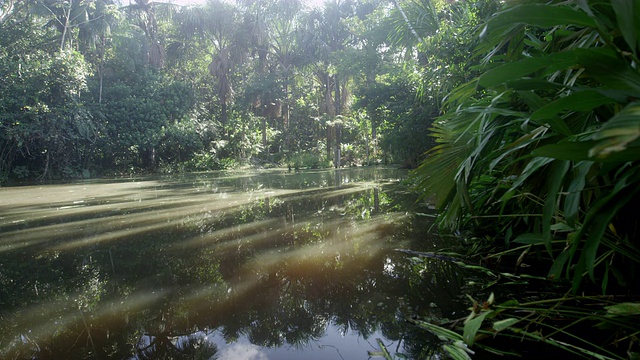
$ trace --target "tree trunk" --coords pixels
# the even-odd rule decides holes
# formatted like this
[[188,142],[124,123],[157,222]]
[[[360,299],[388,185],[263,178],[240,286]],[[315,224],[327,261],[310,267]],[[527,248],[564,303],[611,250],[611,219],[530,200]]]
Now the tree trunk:
[[339,119],[338,121],[338,116],[341,115],[341,99],[340,84],[339,79],[337,74],[334,75],[335,97],[334,103],[335,107],[336,120],[337,120],[334,126],[335,128],[335,139],[334,164],[335,168],[341,168],[341,123]]
[[64,50],[64,46],[66,38],[66,35],[68,31],[70,17],[71,11],[71,4],[69,4],[69,7],[68,12],[63,9],[63,11],[65,15],[65,22],[63,25],[63,30],[61,38],[60,47],[60,51]]
[[267,121],[266,116],[262,116],[261,119],[261,129],[262,135],[263,151],[268,154],[267,134]]
[[226,127],[227,121],[227,107],[226,94],[221,94],[221,100],[220,98],[221,108],[221,115],[220,119],[222,127],[223,138],[227,139],[227,131]]
[[370,149],[371,143],[370,138],[366,130],[364,131],[365,137],[365,153],[366,159],[365,161],[367,165],[370,165]]
[[47,175],[48,175],[48,171],[50,160],[50,153],[47,148],[46,154],[45,165],[43,173],[40,178],[42,180],[46,179]]
[[282,114],[283,118],[284,147],[287,152],[290,150],[290,137],[289,125],[290,127],[289,118],[290,114],[289,103],[289,88],[288,83],[289,79],[288,72],[285,76],[284,93],[284,110]]
[[377,158],[377,126],[376,122],[372,118],[371,125],[371,134],[373,147],[372,156],[375,162]]
[[334,164],[336,168],[340,168],[341,166],[341,124],[340,126],[339,124],[335,126],[336,137],[335,135],[335,159]]
[[106,40],[104,34],[102,34],[101,37],[99,52],[99,56],[100,60],[98,65],[99,87],[99,96],[98,103],[102,103],[103,87],[104,72],[105,52],[105,44]]
[[326,128],[326,145],[327,159],[331,159],[332,157],[332,134],[333,126],[327,123]]

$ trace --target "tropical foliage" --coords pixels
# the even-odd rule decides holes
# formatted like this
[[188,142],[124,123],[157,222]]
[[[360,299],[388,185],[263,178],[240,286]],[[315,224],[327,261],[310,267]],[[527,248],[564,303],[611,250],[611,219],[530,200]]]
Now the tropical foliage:
[[[501,2],[494,0],[330,0],[321,8],[309,8],[300,0],[239,1],[235,4],[214,0],[195,6],[136,0],[123,7],[115,0],[81,1],[0,1],[0,180],[77,178],[148,171],[194,171],[227,168],[239,164],[308,168],[396,163],[410,168],[421,164],[414,177],[420,195],[438,206],[440,230],[471,230],[485,240],[473,245],[496,252],[488,258],[515,257],[517,270],[527,254],[535,254],[547,280],[558,281],[572,291],[622,295],[636,294],[640,256],[637,240],[640,169],[640,4],[624,0],[538,1]],[[479,307],[468,320],[475,327],[466,333],[480,334],[483,319],[499,318],[510,311]],[[502,331],[516,323],[499,322]]]
[[[0,67],[2,82],[0,149],[0,179],[40,178],[45,180],[147,171],[206,170],[237,163],[285,166],[299,161],[303,153],[314,166],[345,166],[393,161],[415,164],[430,143],[421,136],[433,112],[422,112],[416,98],[419,77],[413,76],[415,61],[403,44],[387,37],[396,11],[387,1],[329,1],[321,8],[307,8],[301,1],[277,0],[260,2],[244,1],[233,4],[213,0],[197,6],[183,7],[162,2],[136,0],[123,7],[113,0],[57,2],[46,0],[7,2],[2,6]],[[413,138],[406,148],[396,149],[407,133]],[[399,102],[391,112],[385,111],[400,95],[410,110]],[[386,88],[387,94],[371,95],[371,91]],[[400,85],[405,90],[400,94],[389,93]]]
[[[519,264],[527,253],[537,253],[540,259],[548,259],[548,280],[568,280],[572,292],[585,291],[624,295],[637,292],[637,268],[640,263],[636,217],[640,176],[638,142],[640,74],[637,68],[640,30],[640,6],[634,2],[620,1],[545,2],[530,1],[510,4],[489,18],[481,32],[475,57],[482,70],[479,75],[451,92],[444,103],[445,113],[434,123],[433,133],[438,144],[415,174],[424,196],[435,199],[441,211],[440,226],[453,230],[470,226],[494,240],[494,246],[503,244],[516,250]],[[619,337],[628,339],[631,327],[619,325]],[[473,322],[479,327],[488,312],[477,312]],[[520,320],[511,317],[498,324],[506,329]],[[594,355],[583,351],[582,356]]]
[[[450,4],[443,2],[329,1],[320,8],[308,8],[300,1],[276,0],[259,2],[241,1],[234,5],[216,0],[197,6],[182,7],[166,3],[138,0],[121,7],[114,0],[63,3],[37,0],[7,3],[2,12],[2,68],[6,94],[3,98],[0,169],[1,179],[87,177],[107,173],[124,173],[146,171],[205,170],[237,163],[286,166],[307,153],[313,166],[348,166],[364,164],[396,163],[415,168],[433,142],[425,135],[433,119],[440,114],[440,102],[447,91],[473,76],[468,58],[474,43],[471,30],[495,8],[492,1],[469,2]],[[35,118],[34,107],[46,107],[51,114],[66,119],[50,129],[57,134],[42,134],[43,122]],[[46,60],[68,58],[65,70],[76,69],[69,77],[61,70],[52,72]],[[47,84],[57,83],[73,91],[39,99],[36,94],[51,91]],[[407,33],[405,18],[421,18],[410,26],[414,34]],[[64,109],[55,110],[48,100],[66,104]],[[34,97],[24,96],[26,88],[33,89]],[[55,139],[56,145],[35,139]],[[420,11],[428,11],[430,16],[420,17]]]
[[[584,274],[594,280],[596,264],[603,264],[601,278],[605,278],[613,271],[622,275],[625,261],[638,259],[631,240],[635,238],[636,219],[628,217],[638,189],[636,141],[638,80],[640,75],[635,67],[637,44],[627,40],[636,29],[622,27],[617,18],[627,11],[617,3],[574,6],[563,4],[523,4],[500,12],[489,21],[485,29],[483,47],[492,51],[485,58],[488,70],[472,82],[455,90],[448,99],[448,105],[459,107],[440,118],[434,128],[439,145],[419,171],[425,191],[433,191],[446,213],[441,224],[453,229],[468,221],[474,221],[483,226],[495,226],[497,219],[505,241],[543,246],[556,260],[550,276],[570,274],[576,291]],[[481,221],[491,216],[491,224]],[[632,282],[631,278],[619,278],[625,282]]]

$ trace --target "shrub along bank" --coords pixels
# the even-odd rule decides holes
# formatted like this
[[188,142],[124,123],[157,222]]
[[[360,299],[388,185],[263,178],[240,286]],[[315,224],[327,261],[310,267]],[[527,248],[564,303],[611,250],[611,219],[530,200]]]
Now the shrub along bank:
[[[528,341],[589,358],[638,358],[639,282],[638,211],[640,184],[640,60],[640,2],[611,0],[567,2],[563,1],[511,3],[489,19],[479,35],[481,39],[476,58],[483,69],[480,76],[450,92],[445,104],[448,111],[434,123],[433,133],[438,144],[415,173],[418,188],[424,196],[436,198],[441,229],[473,228],[493,252],[491,259],[513,258],[513,268],[527,274],[520,265],[532,262],[546,264],[546,271],[533,288],[530,279],[496,274],[501,280],[487,286],[486,293],[495,285],[504,282],[527,282],[530,289],[543,293],[531,300],[515,295],[512,301],[501,292],[474,302],[472,312],[461,327],[462,336],[443,332],[449,354],[466,358],[467,353],[454,343],[476,348],[490,343],[475,340],[495,337],[515,340],[494,350],[498,353],[511,353],[514,342]],[[442,330],[420,321],[421,326],[437,332]],[[546,293],[552,286],[560,286],[552,293]]]

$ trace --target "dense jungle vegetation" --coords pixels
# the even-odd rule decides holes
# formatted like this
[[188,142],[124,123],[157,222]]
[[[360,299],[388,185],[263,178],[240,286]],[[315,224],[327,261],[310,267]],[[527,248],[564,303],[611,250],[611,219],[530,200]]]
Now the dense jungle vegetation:
[[[419,50],[414,39],[405,37],[404,19],[388,1],[350,1],[328,2],[323,9],[307,8],[299,1],[241,1],[236,4],[217,1],[190,7],[140,0],[125,4],[114,1],[2,1],[0,40],[1,87],[0,181],[15,178],[55,179],[150,171],[206,170],[230,167],[239,164],[320,167],[391,162],[415,166],[430,143],[426,133],[432,118],[438,114],[440,93],[469,77],[468,65],[455,65],[467,57],[470,46],[450,46],[442,55]],[[446,37],[456,45],[455,24],[451,22],[444,2],[440,14],[433,13],[433,20],[452,28]],[[477,22],[475,3],[460,5],[460,11],[468,12],[467,22]]]
[[[443,351],[454,357],[467,358],[466,345],[509,355],[513,349],[495,349],[474,340],[497,336],[557,347],[577,356],[604,358],[637,358],[640,309],[638,301],[638,211],[640,183],[640,3],[629,0],[521,1],[333,0],[314,10],[295,0],[240,0],[233,4],[216,1],[189,7],[139,0],[125,4],[110,0],[5,0],[0,3],[0,182],[23,178],[54,179],[154,171],[195,171],[226,168],[241,164],[303,168],[397,163],[409,167],[419,166],[413,178],[422,197],[437,204],[441,231],[474,229],[467,255],[481,263],[513,261],[508,272],[487,269],[496,279],[484,287],[488,301],[477,300],[459,335],[440,324],[417,320],[417,324],[443,337]],[[514,295],[509,286],[525,283],[554,292],[548,296]],[[595,327],[607,334],[593,336]]]

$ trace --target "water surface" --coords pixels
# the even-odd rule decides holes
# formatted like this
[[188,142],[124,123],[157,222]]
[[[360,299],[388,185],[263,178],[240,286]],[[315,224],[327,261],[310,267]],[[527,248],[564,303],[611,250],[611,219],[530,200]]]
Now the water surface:
[[430,336],[406,321],[418,315],[422,318],[460,316],[460,270],[446,262],[434,261],[418,272],[413,259],[393,249],[433,250],[446,245],[428,231],[432,224],[427,206],[416,203],[415,198],[399,181],[407,175],[401,170],[378,168],[297,172],[275,171],[218,172],[166,177],[87,181],[68,184],[0,188],[0,358],[74,359],[95,358],[136,359],[366,359],[383,345],[393,353],[419,359],[428,349]]

